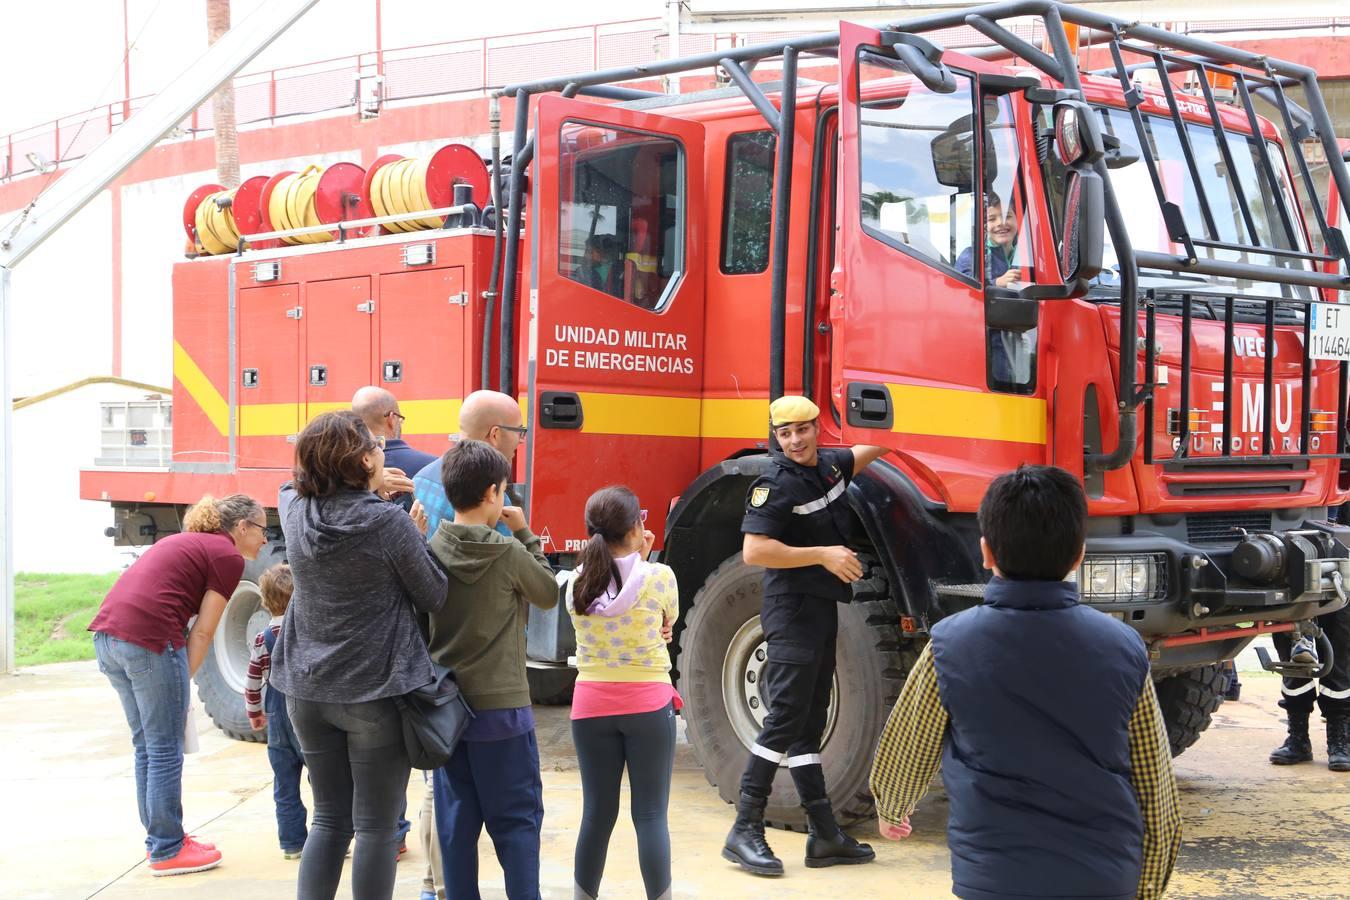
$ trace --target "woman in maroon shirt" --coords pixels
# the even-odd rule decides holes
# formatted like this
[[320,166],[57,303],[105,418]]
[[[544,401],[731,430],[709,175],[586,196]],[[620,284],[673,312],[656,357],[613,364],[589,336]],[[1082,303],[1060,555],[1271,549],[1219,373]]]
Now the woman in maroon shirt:
[[155,543],[119,577],[90,625],[99,666],[117,691],[132,733],[139,814],[147,833],[145,843],[153,875],[169,875],[213,869],[221,860],[220,851],[185,834],[182,827],[181,784],[186,718],[190,695],[190,680],[205,657],[226,604],[241,579],[246,559],[253,560],[266,542],[266,514],[260,503],[247,495],[236,494],[217,500],[207,495],[184,516],[184,530]]

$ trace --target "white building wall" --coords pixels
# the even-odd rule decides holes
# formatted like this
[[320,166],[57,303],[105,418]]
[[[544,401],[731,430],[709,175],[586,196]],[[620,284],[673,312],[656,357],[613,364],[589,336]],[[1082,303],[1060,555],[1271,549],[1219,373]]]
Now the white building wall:
[[91,467],[100,447],[100,401],[145,399],[144,391],[113,385],[92,385],[16,411],[13,416],[14,478],[14,561],[17,572],[106,572],[120,569],[132,560],[126,548],[115,548],[103,531],[114,522],[111,507],[106,503],[79,499],[79,469]]
[[57,237],[40,246],[14,272],[11,279],[14,300],[11,311],[14,394],[20,397],[50,390],[87,377],[109,374],[111,362],[111,199],[106,191],[64,226]]

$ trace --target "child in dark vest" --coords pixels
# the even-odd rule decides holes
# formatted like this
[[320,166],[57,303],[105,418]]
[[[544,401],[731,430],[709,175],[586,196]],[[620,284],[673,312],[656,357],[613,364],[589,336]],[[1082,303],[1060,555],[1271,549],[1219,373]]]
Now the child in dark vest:
[[883,837],[900,840],[911,832],[908,818],[940,767],[950,802],[948,829],[954,894],[968,900],[1033,897],[1158,898],[1165,890],[1180,843],[1180,810],[1168,742],[1142,638],[1125,623],[1080,604],[1077,582],[1066,579],[1081,566],[1085,550],[1087,503],[1078,481],[1064,469],[1025,465],[992,481],[978,512],[984,566],[993,571],[982,605],[936,622],[882,733],[871,777]]
[[266,729],[268,738],[268,758],[274,773],[273,791],[280,847],[285,859],[299,859],[307,837],[307,812],[300,795],[300,778],[304,763],[302,751],[287,712],[285,695],[269,683],[272,652],[293,591],[292,575],[288,564],[278,564],[267,570],[260,579],[259,587],[264,608],[272,617],[270,623],[254,638],[245,686],[245,703],[250,725],[256,730]]

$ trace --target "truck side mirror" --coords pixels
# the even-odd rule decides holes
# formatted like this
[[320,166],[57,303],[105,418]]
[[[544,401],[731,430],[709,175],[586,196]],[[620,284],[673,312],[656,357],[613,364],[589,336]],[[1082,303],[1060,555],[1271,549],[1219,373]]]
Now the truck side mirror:
[[1072,170],[1068,172],[1064,200],[1064,223],[1063,241],[1060,248],[1060,268],[1067,283],[1084,283],[1096,277],[1102,271],[1105,207],[1103,182],[1097,172]]
[[1061,272],[1072,293],[1079,294],[1086,290],[1087,283],[1101,272],[1103,256],[1105,208],[1103,180],[1093,166],[1105,156],[1105,145],[1096,115],[1088,105],[1079,100],[1059,100],[1054,107],[1054,151],[1067,170],[1064,194],[1063,237],[1059,255]]

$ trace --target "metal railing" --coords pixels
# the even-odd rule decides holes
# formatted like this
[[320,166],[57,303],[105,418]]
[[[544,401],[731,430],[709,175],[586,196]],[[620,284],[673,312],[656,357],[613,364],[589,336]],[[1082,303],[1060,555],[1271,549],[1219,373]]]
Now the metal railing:
[[[473,39],[396,48],[376,48],[366,52],[242,75],[234,81],[237,124],[242,127],[270,124],[292,118],[356,108],[362,101],[362,81],[370,81],[379,104],[471,93],[487,93],[502,85],[540,79],[556,72],[618,68],[669,57],[669,39],[663,19],[637,19],[570,28],[482,37]],[[0,182],[37,173],[50,166],[68,163],[80,158],[148,102],[149,96],[122,99],[0,136]],[[1207,22],[1173,23],[1174,30],[1185,35],[1221,31],[1350,30],[1350,16],[1248,22]],[[794,37],[798,31],[769,32],[681,33],[680,54],[691,55]],[[931,38],[952,49],[988,44],[988,40],[967,25],[933,31]],[[193,138],[213,131],[210,104],[200,108],[180,126],[178,137]],[[1038,45],[1042,35],[1038,20],[1014,32]]]

